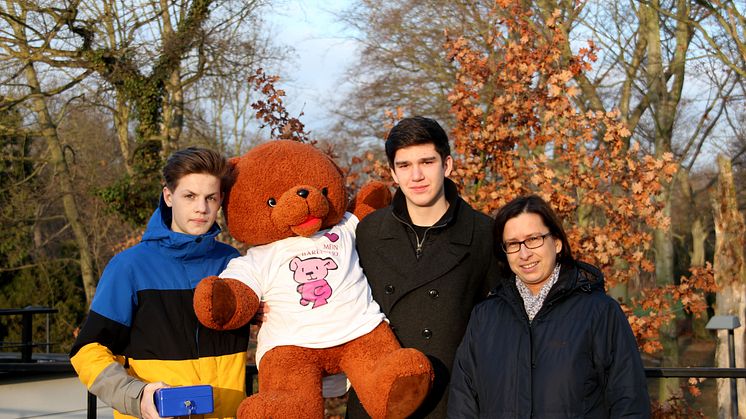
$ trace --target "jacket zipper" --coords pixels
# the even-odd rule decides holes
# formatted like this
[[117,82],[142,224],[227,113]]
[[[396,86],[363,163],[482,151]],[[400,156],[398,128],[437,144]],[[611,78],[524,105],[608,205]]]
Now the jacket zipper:
[[[534,333],[533,322],[529,320],[527,315],[525,315],[525,319],[528,321],[529,331],[529,339],[531,358],[530,384],[531,400],[535,400],[534,389],[534,377],[536,365],[535,364],[536,361],[534,347]],[[530,407],[529,417],[533,419],[533,401]]]
[[423,234],[423,237],[421,242],[419,239],[419,237],[413,227],[412,229],[414,232],[416,239],[416,258],[418,259],[421,257],[422,253],[422,247],[426,238],[427,232],[433,227],[428,227]]
[[[528,316],[525,311],[523,300],[516,288],[511,288],[508,290],[516,300],[512,303],[508,300],[508,304],[514,306],[523,316],[528,325],[529,330],[530,360],[531,365],[530,382],[532,397],[533,401],[533,392],[535,361],[536,363],[534,348],[534,331],[533,322],[545,317],[555,303],[578,289],[586,293],[591,291],[589,284],[582,284],[581,286],[570,289],[565,289],[548,294],[541,308],[537,313],[533,320],[529,320]],[[531,404],[529,416],[533,418],[533,406]]]
[[[534,346],[534,329],[533,322],[540,318],[540,314],[544,311],[546,304],[546,300],[542,307],[536,315],[533,320],[530,320],[525,310],[524,302],[517,289],[511,288],[509,291],[513,294],[513,298],[516,298],[514,304],[508,303],[520,312],[528,326],[529,334],[530,358],[530,370],[529,374],[530,378],[529,386],[530,384],[531,399],[534,400],[534,376],[536,365],[536,360]],[[529,417],[533,419],[533,402],[530,407]]]
[[423,251],[422,249],[428,232],[434,228],[440,228],[445,227],[446,223],[438,225],[434,225],[427,228],[423,234],[422,240],[420,240],[418,235],[416,231],[412,225],[398,217],[393,211],[392,216],[397,220],[406,226],[414,233],[416,240],[416,258],[419,260],[422,255]]

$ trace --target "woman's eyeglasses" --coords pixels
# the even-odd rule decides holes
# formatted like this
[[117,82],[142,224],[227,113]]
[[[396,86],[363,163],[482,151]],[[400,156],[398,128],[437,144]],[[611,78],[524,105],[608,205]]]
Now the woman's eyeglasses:
[[549,232],[542,235],[534,236],[528,238],[522,241],[516,241],[504,242],[501,246],[504,252],[508,254],[516,253],[520,251],[521,245],[525,245],[526,249],[535,249],[541,247],[544,243],[545,237],[550,236],[552,232]]

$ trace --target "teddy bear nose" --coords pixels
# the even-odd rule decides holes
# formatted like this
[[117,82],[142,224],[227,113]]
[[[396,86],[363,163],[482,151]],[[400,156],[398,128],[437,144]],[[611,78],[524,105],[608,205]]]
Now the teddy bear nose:
[[295,193],[299,196],[305,199],[306,198],[308,197],[309,193],[309,191],[305,189],[300,189]]

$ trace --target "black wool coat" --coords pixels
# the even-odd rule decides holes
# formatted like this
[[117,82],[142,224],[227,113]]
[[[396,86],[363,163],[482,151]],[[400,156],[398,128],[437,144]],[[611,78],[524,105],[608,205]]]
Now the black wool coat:
[[[498,278],[493,239],[493,219],[476,211],[458,196],[455,184],[446,178],[446,198],[450,203],[447,214],[424,234],[419,230],[419,239],[424,240],[419,257],[417,256],[415,230],[410,221],[402,193],[397,190],[392,206],[374,212],[361,221],[357,229],[357,248],[362,266],[370,284],[373,297],[380,305],[402,346],[416,348],[428,356],[435,370],[434,386],[422,406],[412,417],[444,418],[452,365],[456,350],[466,328],[472,308],[486,297],[490,290],[496,286]],[[348,418],[367,417],[353,392],[348,403]]]
[[629,324],[618,303],[604,293],[602,274],[595,267],[579,262],[561,268],[560,277],[550,291],[537,315],[529,322],[522,299],[512,278],[504,281],[493,296],[475,308],[455,360],[448,409],[448,418],[649,418],[650,414],[646,380],[640,354]]

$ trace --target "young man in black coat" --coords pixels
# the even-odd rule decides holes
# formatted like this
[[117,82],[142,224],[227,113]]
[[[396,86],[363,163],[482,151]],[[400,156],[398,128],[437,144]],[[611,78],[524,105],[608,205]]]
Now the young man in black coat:
[[[447,178],[454,167],[447,135],[436,121],[421,116],[401,120],[390,132],[386,141],[386,151],[393,178],[399,186],[389,207],[378,210],[365,218],[357,227],[357,245],[361,264],[370,284],[374,298],[381,306],[402,346],[416,348],[428,356],[435,370],[434,386],[423,404],[413,417],[445,418],[448,387],[454,356],[465,330],[473,306],[484,298],[497,283],[497,271],[492,234],[493,222],[491,218],[474,210],[458,194],[456,184]],[[347,417],[354,419],[368,417],[352,391],[348,403]]]

